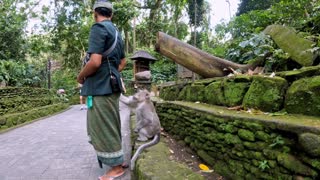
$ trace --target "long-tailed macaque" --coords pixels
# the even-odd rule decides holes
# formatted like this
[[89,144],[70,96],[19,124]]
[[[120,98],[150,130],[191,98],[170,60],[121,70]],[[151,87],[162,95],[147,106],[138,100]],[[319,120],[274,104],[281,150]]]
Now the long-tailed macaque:
[[146,141],[151,138],[153,137],[153,140],[142,145],[137,149],[131,160],[131,167],[132,171],[135,165],[135,162],[138,157],[143,150],[158,143],[160,141],[160,137],[161,127],[159,119],[154,106],[150,98],[150,93],[146,90],[140,90],[133,96],[126,97],[124,96],[120,97],[120,101],[121,101],[127,105],[132,108],[135,108],[136,116],[136,126],[134,131],[138,133],[139,137],[136,139],[139,141]]
[[141,90],[136,94],[134,95],[133,99],[137,99],[138,103],[136,110],[136,126],[134,131],[138,133],[139,136],[137,140],[140,141],[146,141],[150,138],[154,137],[156,134],[160,133],[161,130],[159,118],[157,114],[154,106],[153,103],[150,98],[150,93],[146,90]]

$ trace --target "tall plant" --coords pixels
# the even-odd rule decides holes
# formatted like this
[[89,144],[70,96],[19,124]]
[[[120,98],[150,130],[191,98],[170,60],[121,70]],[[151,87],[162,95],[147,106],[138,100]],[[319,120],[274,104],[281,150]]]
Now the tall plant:
[[[23,5],[21,0],[4,0],[0,2],[0,56],[0,60],[7,60],[11,59],[17,61],[25,61],[25,56],[26,50],[24,45],[26,44],[24,34],[24,29],[26,25],[27,18],[27,14],[25,12],[26,8],[31,4],[28,3]],[[21,8],[16,7],[20,4]]]

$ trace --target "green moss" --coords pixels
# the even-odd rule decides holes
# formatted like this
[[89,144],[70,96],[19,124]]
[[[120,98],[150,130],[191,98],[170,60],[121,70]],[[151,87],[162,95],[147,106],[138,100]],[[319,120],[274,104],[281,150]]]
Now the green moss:
[[244,127],[245,128],[246,128],[253,131],[259,131],[264,130],[264,129],[263,125],[260,124],[255,122],[245,121],[246,122],[242,122],[242,124]]
[[277,160],[279,164],[291,171],[296,173],[308,176],[310,176],[314,177],[318,175],[318,173],[302,163],[302,162],[298,160],[294,157],[292,155],[286,154],[280,154],[277,156]]
[[239,129],[234,126],[230,124],[227,124],[224,129],[227,133],[236,133],[238,130]]
[[263,131],[256,131],[255,134],[255,138],[259,140],[265,141],[266,142],[271,138],[269,134],[268,134]]
[[[60,111],[67,108],[69,106],[66,104],[59,104],[61,103],[57,104],[41,107],[35,109],[20,113],[6,115],[1,118],[3,118],[7,119],[6,123],[6,127],[11,128],[18,125],[25,123],[29,121],[32,121],[37,119]],[[4,129],[5,128],[1,129],[4,130]]]
[[228,144],[240,144],[242,142],[238,136],[230,134],[231,133],[227,133],[226,135],[225,133],[225,143]]
[[182,89],[179,93],[177,100],[182,100],[183,102],[186,98],[188,94],[188,88],[190,87],[187,87],[191,85],[188,85],[183,88]]
[[217,172],[225,177],[229,178],[230,179],[239,180],[237,179],[242,179],[241,177],[237,177],[230,169],[229,167],[225,162],[221,161],[217,161],[213,166],[214,166],[214,168]]
[[310,77],[320,75],[320,65],[317,66],[303,67],[301,69],[289,71],[284,71],[276,73],[276,75],[285,78],[287,81],[292,82],[302,78]]
[[264,148],[263,153],[267,158],[272,160],[276,160],[278,156],[280,153],[279,151],[269,149],[265,149]]
[[32,88],[26,87],[28,88],[22,87],[24,88],[17,87],[11,88],[13,87],[7,87],[5,88],[0,88],[0,116],[9,114],[18,113],[30,110],[35,108],[52,104],[54,95],[49,90],[40,88]]
[[[167,87],[163,87],[160,91],[159,97],[165,100],[172,101],[170,100],[175,100],[175,98],[172,98],[172,94],[174,94],[174,91],[170,91],[175,87],[170,87],[171,86]],[[177,97],[176,95],[175,97]]]
[[223,90],[222,81],[216,81],[218,82],[214,82],[209,85],[205,87],[204,92],[204,96],[207,98],[204,101],[204,102],[215,105],[224,105],[225,103],[224,93]]
[[264,149],[268,146],[268,144],[263,142],[244,142],[243,144],[247,149],[252,150],[258,150],[260,151]]
[[[224,123],[230,121],[230,123],[236,127],[243,127],[242,122],[247,121],[256,122],[264,126],[268,132],[277,129],[291,132],[295,133],[312,132],[320,132],[320,130],[317,130],[317,127],[320,127],[320,123],[319,118],[315,117],[299,115],[269,116],[271,115],[257,114],[250,114],[242,111],[236,112],[236,114],[234,110],[229,110],[224,107],[216,106],[205,104],[198,104],[187,102],[176,101],[172,102],[167,102],[163,101],[157,103],[157,108],[160,107],[167,109],[173,108],[174,109],[178,109],[182,112],[185,108],[194,111],[191,114],[201,113],[205,116],[212,119],[207,119],[205,123],[209,123],[213,128],[216,123]],[[177,116],[173,115],[173,121],[177,120]],[[180,119],[184,119],[184,117],[180,117]],[[163,111],[167,113],[167,110]],[[303,121],[300,120],[303,119]],[[269,133],[272,134],[272,132]]]
[[319,172],[320,170],[320,159],[312,158],[310,158],[306,156],[302,156],[301,158],[303,162],[304,162],[310,165],[314,168],[318,170]]
[[11,118],[6,121],[6,126],[9,128],[14,126],[13,119]]
[[320,136],[310,133],[306,133],[299,135],[299,142],[304,150],[306,152],[310,155],[314,157],[320,157]]
[[197,152],[198,156],[202,159],[207,163],[212,166],[215,164],[215,159],[207,154],[206,152],[202,150],[198,150]]
[[269,167],[274,169],[277,165],[277,162],[273,160],[268,160],[268,165],[271,166]]
[[254,164],[256,165],[254,166],[258,166],[259,165],[258,161],[260,160],[264,160],[265,159],[262,153],[260,152],[245,150],[243,151],[244,157],[247,157],[245,158],[250,159],[254,162],[258,162]]
[[[313,132],[316,136],[320,131],[318,127],[320,125],[319,118],[293,115],[279,116],[256,115],[240,112],[230,111],[223,107],[209,105],[175,101],[176,102],[161,102],[157,103],[157,109],[162,109],[160,113],[165,112],[173,116],[172,119],[167,119],[169,126],[174,129],[174,133],[180,136],[182,131],[184,134],[183,139],[197,152],[205,159],[211,159],[211,163],[217,164],[217,160],[221,160],[225,162],[225,168],[219,166],[215,171],[224,175],[222,172],[227,172],[232,174],[232,179],[238,178],[243,179],[245,175],[242,174],[254,174],[257,179],[268,179],[271,177],[292,177],[299,175],[306,177],[316,177],[315,170],[317,166],[317,161],[303,160],[301,157],[304,153],[297,141],[296,135],[300,132]],[[289,163],[297,163],[294,161],[287,162],[286,158],[278,158],[283,152],[287,152],[300,163],[296,166],[300,168],[299,172],[288,169]],[[266,162],[270,169],[262,170],[258,168],[261,162]],[[239,161],[239,166],[243,165],[243,168],[235,169],[235,162],[229,163],[230,160],[234,161]],[[301,168],[301,164],[305,167],[308,168],[309,175],[301,174],[305,169]],[[257,165],[247,167],[244,162]],[[270,144],[278,144],[271,147]],[[224,177],[231,177],[229,175]]]
[[169,157],[169,148],[163,143],[161,142],[147,150],[142,153],[136,163],[135,172],[137,179],[143,180],[156,179],[162,180],[171,179],[184,179],[186,178],[192,180],[202,180],[204,179],[201,175],[194,172],[184,165],[170,160],[165,157]]
[[223,133],[213,132],[206,135],[206,137],[207,139],[215,143],[219,143],[223,141],[224,141],[225,137]]
[[238,106],[242,104],[242,101],[244,97],[250,86],[250,83],[242,82],[244,83],[238,82],[225,82],[224,85],[224,93],[225,105],[228,106]]
[[[285,108],[289,113],[300,114],[312,115],[316,116],[320,116],[320,90],[319,92],[320,84],[320,76],[316,76],[309,78],[305,78],[295,81],[289,88],[286,95]],[[301,108],[301,105],[303,105],[303,108]]]
[[[198,101],[202,102],[205,97],[203,92],[204,90],[204,85],[198,85],[192,84],[184,87],[183,89],[179,94],[178,99],[181,100],[194,102]],[[174,100],[176,100],[177,94],[173,94],[171,99]],[[177,92],[177,90],[174,91]]]
[[242,129],[241,128],[238,132],[239,137],[244,140],[251,141],[255,141],[255,138],[254,133],[248,130]]
[[244,98],[243,102],[243,106],[247,109],[252,108],[257,109],[268,112],[274,112],[278,111],[282,108],[285,92],[287,88],[287,82],[285,79],[278,77],[271,78],[267,77],[259,76],[255,76],[253,81],[247,93]]

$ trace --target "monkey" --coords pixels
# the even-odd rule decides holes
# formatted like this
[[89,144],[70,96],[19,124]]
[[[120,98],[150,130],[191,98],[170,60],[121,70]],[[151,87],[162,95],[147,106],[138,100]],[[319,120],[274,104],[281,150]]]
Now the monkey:
[[146,90],[139,90],[139,92],[134,95],[133,99],[137,101],[138,102],[136,110],[136,126],[134,130],[134,131],[138,133],[139,136],[137,140],[140,141],[147,141],[148,139],[153,137],[161,131],[161,127],[158,115],[157,114],[154,106],[153,103],[150,98],[150,93]]
[[154,106],[150,98],[150,93],[146,90],[139,90],[135,95],[127,97],[122,95],[122,97],[120,97],[120,101],[127,105],[128,107],[135,108],[136,114],[136,122],[135,133],[136,131],[139,135],[139,136],[137,140],[142,141],[147,141],[148,139],[154,137],[152,138],[154,139],[147,143],[143,144],[137,149],[135,153],[131,159],[131,170],[133,170],[135,166],[135,162],[143,150],[158,143],[160,141],[160,137],[161,127],[159,119]]

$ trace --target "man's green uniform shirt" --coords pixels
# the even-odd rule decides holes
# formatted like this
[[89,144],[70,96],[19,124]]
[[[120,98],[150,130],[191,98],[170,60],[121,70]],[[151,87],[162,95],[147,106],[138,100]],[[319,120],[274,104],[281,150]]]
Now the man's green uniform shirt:
[[[111,47],[115,40],[116,31],[116,27],[113,25],[111,21],[106,20],[101,22],[94,24],[91,28],[89,39],[89,47],[87,53],[92,54],[102,54]],[[90,76],[86,78],[81,91],[81,96],[98,96],[112,94],[112,90],[110,84],[110,73],[108,61],[106,57],[102,61],[101,65],[97,71],[97,72]],[[124,48],[124,44],[121,37],[120,33],[118,32],[117,43],[114,49],[108,56],[112,73],[116,76],[119,85],[121,90],[123,90],[121,84],[120,78],[120,74],[118,71],[118,67],[120,63],[121,59],[125,58]]]

